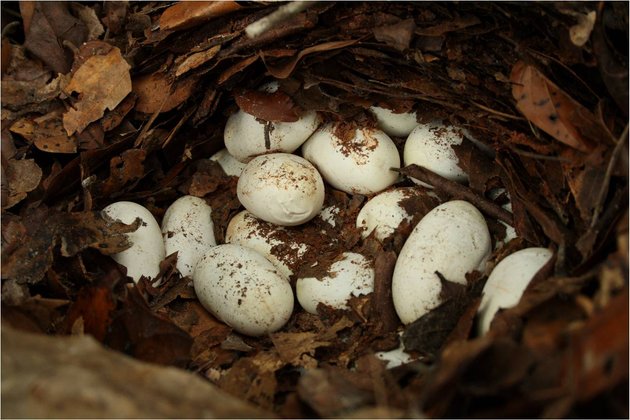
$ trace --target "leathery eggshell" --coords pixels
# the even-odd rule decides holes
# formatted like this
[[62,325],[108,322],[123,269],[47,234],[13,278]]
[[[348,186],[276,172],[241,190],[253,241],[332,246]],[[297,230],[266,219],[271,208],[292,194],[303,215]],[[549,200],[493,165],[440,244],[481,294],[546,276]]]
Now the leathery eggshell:
[[246,165],[246,164],[241,162],[236,159],[224,148],[213,155],[209,159],[217,162],[228,176],[232,176],[239,177]]
[[371,262],[361,254],[349,252],[344,252],[339,260],[332,264],[325,275],[321,278],[311,277],[299,278],[296,283],[296,295],[301,306],[309,313],[317,314],[317,304],[322,303],[337,309],[347,309],[347,301],[352,296],[364,295],[372,292],[374,283],[374,272]]
[[[458,166],[458,158],[451,146],[461,144],[463,140],[463,135],[462,131],[452,126],[448,126],[436,121],[431,123],[418,125],[409,135],[405,143],[403,157],[405,166],[413,164],[424,167],[439,175],[456,182],[467,182],[468,178],[467,174]],[[414,182],[426,186],[426,184],[415,179]]]
[[257,217],[268,222],[283,226],[294,226],[307,222],[318,214],[323,205],[325,192],[323,180],[315,167],[308,161],[298,156],[284,153],[276,153],[267,155],[259,156],[250,161],[243,171],[237,183],[237,191],[238,199],[244,207]]
[[[391,138],[381,130],[370,128],[357,128],[349,132],[341,133],[339,124],[328,124],[315,132],[304,144],[302,148],[302,153],[305,158],[315,164],[326,181],[335,188],[353,194],[373,194],[381,191],[395,183],[398,178],[398,173],[390,168],[400,168],[400,159],[398,151]],[[345,138],[340,138],[337,134],[341,135]]]
[[357,216],[356,225],[358,228],[362,229],[361,234],[364,239],[375,230],[375,237],[380,241],[382,241],[394,233],[395,229],[405,220],[411,221],[412,217],[400,204],[400,200],[413,196],[417,191],[413,188],[398,188],[383,192],[370,199],[362,208]]
[[370,110],[374,115],[376,117],[379,128],[389,135],[397,137],[407,137],[416,126],[418,125],[416,112],[395,113],[388,109],[376,106],[372,106]]
[[491,322],[498,310],[513,307],[518,303],[529,283],[539,270],[554,256],[551,250],[544,248],[533,247],[520,250],[506,257],[498,263],[491,273],[484,286],[482,300],[478,310],[479,318],[479,332],[481,336],[489,330]]
[[206,251],[216,245],[213,223],[211,216],[212,209],[203,199],[192,196],[183,196],[171,204],[165,213],[162,222],[162,232],[165,248],[166,256],[178,251],[177,268],[183,276],[191,276],[197,262]]
[[126,234],[132,246],[126,250],[111,256],[115,261],[127,268],[127,275],[137,283],[143,275],[148,278],[155,278],[159,273],[159,264],[165,257],[165,249],[159,225],[149,210],[135,202],[121,201],[110,204],[101,211],[112,219],[127,224],[132,224],[138,217],[143,221],[137,230]]
[[[305,111],[296,122],[268,122],[269,126],[266,130],[266,124],[255,117],[243,111],[239,110],[228,118],[224,131],[224,142],[227,149],[232,156],[242,162],[247,162],[255,156],[265,153],[278,152],[290,153],[298,149],[321,124],[321,119],[316,111]],[[261,89],[272,93],[278,89],[278,83],[273,82],[263,86]],[[266,147],[266,136],[268,136],[269,148]]]
[[193,275],[193,285],[200,302],[208,311],[240,333],[251,336],[261,336],[278,330],[288,321],[293,311],[294,299],[290,284],[265,257],[250,249],[236,244],[223,244],[212,248],[199,260]]
[[225,242],[241,245],[253,249],[264,256],[275,265],[279,272],[287,278],[293,274],[293,269],[299,265],[309,248],[306,244],[301,244],[291,240],[287,231],[283,228],[261,220],[257,218],[246,210],[245,210],[232,217],[228,225],[225,236]]
[[491,251],[491,240],[487,225],[481,213],[471,204],[465,201],[455,200],[444,203],[427,213],[416,226],[403,246],[396,263],[392,281],[392,295],[396,312],[403,323],[408,324],[416,320],[440,304],[441,281],[436,271],[452,282],[466,284],[465,273],[481,268]]

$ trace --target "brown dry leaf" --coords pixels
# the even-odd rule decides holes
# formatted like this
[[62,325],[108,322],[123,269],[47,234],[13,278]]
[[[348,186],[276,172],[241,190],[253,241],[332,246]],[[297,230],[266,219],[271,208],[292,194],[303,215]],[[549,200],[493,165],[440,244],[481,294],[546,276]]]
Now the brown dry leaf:
[[240,109],[249,114],[255,117],[266,121],[283,122],[294,122],[298,120],[302,111],[285,92],[279,91],[271,93],[261,91],[247,90],[235,94],[235,100]]
[[22,18],[24,31],[25,34],[29,32],[31,23],[35,9],[36,1],[23,0],[19,2],[20,13]]
[[11,59],[12,45],[8,38],[2,38],[1,57],[1,71],[3,75],[9,67]]
[[313,368],[317,367],[317,361],[313,357],[317,348],[332,345],[330,341],[319,339],[320,333],[308,332],[301,332],[287,333],[283,332],[272,334],[271,338],[278,353],[283,361],[293,365]]
[[204,51],[196,53],[183,57],[180,61],[180,64],[176,59],[177,68],[175,72],[175,76],[178,77],[187,72],[198,67],[203,64],[212,59],[221,49],[221,44],[212,47]]
[[261,55],[269,73],[276,78],[281,79],[285,79],[289,77],[294,70],[301,59],[305,56],[313,53],[320,52],[330,51],[347,47],[355,44],[360,40],[347,40],[343,41],[335,41],[327,42],[309,47],[301,51],[293,58],[284,64],[275,65],[271,65],[266,62],[264,53]]
[[97,40],[105,31],[103,26],[100,21],[94,9],[90,7],[82,5],[78,3],[71,3],[70,6],[73,11],[85,25],[88,31],[87,37],[87,41]]
[[81,289],[76,300],[69,308],[65,321],[66,331],[70,332],[77,321],[82,318],[84,332],[90,334],[100,341],[104,339],[111,321],[111,315],[116,305],[113,294],[109,287],[93,285],[88,285]]
[[410,18],[391,25],[378,27],[373,30],[375,38],[379,41],[391,46],[401,51],[408,49],[416,28],[414,20]]
[[590,145],[577,128],[575,121],[580,121],[580,124],[584,124],[583,120],[592,121],[595,125],[595,119],[592,113],[568,95],[533,66],[525,64],[522,60],[513,66],[510,78],[512,85],[512,95],[517,101],[517,109],[535,125],[560,142],[582,151],[590,150]]
[[221,73],[217,79],[217,85],[223,84],[233,76],[248,67],[256,61],[258,60],[259,56],[258,54],[251,56],[244,59],[231,66],[227,69]]
[[187,29],[195,26],[207,21],[227,14],[240,9],[241,7],[236,1],[202,1],[198,2],[184,1],[176,4],[166,9],[160,17],[159,24],[162,31]]
[[124,27],[125,21],[127,16],[129,5],[128,1],[108,1],[104,3],[104,13],[103,22],[112,34],[118,34]]
[[63,124],[61,111],[56,110],[37,118],[24,118],[17,121],[10,127],[10,131],[20,135],[34,144],[39,150],[52,153],[75,153],[77,150],[77,138],[74,136],[69,136],[65,130]]
[[[36,1],[34,5],[32,16],[28,25],[28,30],[24,32],[26,39],[24,45],[28,50],[40,59],[56,72],[64,74],[69,71],[72,61],[72,51],[63,47],[63,41],[67,41],[77,47],[87,40],[88,31],[83,22],[72,15],[69,10],[70,3],[62,2],[48,2]],[[23,12],[30,13],[30,6],[25,6]]]
[[103,219],[98,212],[50,213],[42,207],[31,211],[19,224],[23,226],[25,234],[11,242],[3,243],[1,260],[2,268],[2,278],[14,278],[20,283],[38,283],[50,267],[53,260],[53,249],[59,244],[61,255],[67,257],[72,256],[87,248],[94,248],[105,254],[109,255],[127,249],[130,245],[125,234],[138,228],[138,224],[127,225],[117,222],[112,223]]
[[99,197],[109,197],[114,193],[122,191],[125,188],[143,178],[145,175],[144,161],[147,153],[146,150],[136,149],[128,149],[119,156],[115,156],[110,161],[110,175],[102,184],[94,186],[94,192],[98,191]]
[[138,100],[136,104],[136,110],[143,113],[152,114],[156,112],[166,112],[171,110],[183,103],[193,92],[197,86],[198,77],[191,77],[174,83],[169,81],[167,77],[164,73],[153,73],[153,74],[137,77],[133,82],[133,90],[138,96]]
[[27,195],[27,193],[35,189],[39,184],[42,177],[42,170],[33,159],[27,159],[17,160],[11,159],[3,160],[2,169],[2,182],[6,184],[8,191],[7,199],[2,201],[2,208],[6,209],[11,207],[23,200]]
[[75,71],[69,84],[63,90],[68,96],[73,92],[81,93],[79,99],[73,107],[64,114],[63,122],[68,135],[84,129],[92,122],[102,117],[106,109],[113,110],[131,91],[132,86],[129,71],[131,67],[122,56],[120,50],[114,47],[105,55],[96,55],[89,58]]
[[604,184],[605,172],[605,168],[586,166],[582,169],[570,168],[565,169],[565,178],[573,196],[574,196],[576,205],[580,213],[580,217],[587,223],[590,223],[600,190]]

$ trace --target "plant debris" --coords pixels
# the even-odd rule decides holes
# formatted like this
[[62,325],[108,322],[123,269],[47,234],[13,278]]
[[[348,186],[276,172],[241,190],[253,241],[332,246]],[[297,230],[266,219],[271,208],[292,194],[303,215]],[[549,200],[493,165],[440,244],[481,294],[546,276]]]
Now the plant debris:
[[[73,3],[39,1],[2,4],[2,324],[52,336],[89,335],[109,348],[141,360],[183,369],[268,413],[283,417],[628,417],[628,3],[370,2],[313,2],[285,14],[275,2],[133,2]],[[307,251],[293,264],[292,288],[299,274],[324,272],[342,251],[361,252],[375,263],[375,289],[370,295],[351,298],[345,311],[319,305],[317,315],[306,313],[297,304],[287,326],[268,336],[253,338],[240,335],[208,313],[197,300],[189,278],[176,271],[176,252],[162,262],[158,283],[132,281],[110,255],[130,247],[125,234],[138,228],[104,219],[99,210],[115,201],[130,200],[148,208],[159,222],[170,204],[185,193],[205,199],[211,207],[217,243],[223,243],[229,220],[242,209],[235,192],[237,180],[208,158],[224,147],[223,130],[228,117],[239,109],[268,121],[291,122],[308,110],[318,110],[323,120],[346,126],[377,124],[368,110],[373,104],[402,112],[417,111],[419,123],[440,120],[465,130],[467,140],[454,148],[461,168],[469,175],[468,185],[457,184],[414,164],[400,169],[400,186],[415,187],[419,194],[401,205],[412,215],[382,244],[371,235],[363,240],[354,220],[367,198],[326,188],[325,206],[331,209],[328,222],[319,216],[304,225],[267,233],[305,245]],[[468,285],[456,285],[442,278],[444,303],[410,325],[401,325],[391,302],[391,282],[397,255],[417,222],[431,209],[449,199],[467,199],[481,210],[498,244],[510,225],[519,237],[496,249],[488,260],[490,268],[518,249],[539,245],[554,250],[554,257],[533,279],[517,306],[497,312],[488,334],[478,336],[476,314],[487,272],[468,273]],[[397,349],[403,342],[411,361],[390,369],[377,353]],[[248,37],[246,28],[275,12],[274,23],[255,37]],[[274,94],[258,90],[272,80],[280,86]],[[277,244],[272,252],[289,257],[287,248]],[[415,184],[412,178],[431,183],[431,191]],[[393,138],[402,155],[405,139]]]

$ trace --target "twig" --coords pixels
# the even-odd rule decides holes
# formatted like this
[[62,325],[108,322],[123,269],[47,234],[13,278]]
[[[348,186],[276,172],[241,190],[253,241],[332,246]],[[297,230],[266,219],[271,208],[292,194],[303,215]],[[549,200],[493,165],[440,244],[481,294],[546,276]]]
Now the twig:
[[570,159],[559,156],[549,156],[536,153],[530,152],[523,150],[511,145],[509,145],[510,150],[514,151],[518,155],[541,160],[549,160],[563,162],[571,162]]
[[249,38],[255,38],[261,35],[275,26],[279,23],[288,19],[298,13],[302,12],[316,3],[315,1],[293,1],[281,6],[275,11],[268,15],[249,25],[244,29]]
[[470,101],[472,104],[483,110],[502,117],[515,120],[525,120],[525,118],[501,112],[485,106],[474,101]]
[[598,220],[603,207],[603,202],[608,192],[610,180],[613,169],[625,142],[625,138],[627,137],[629,128],[628,123],[625,127],[614,148],[606,170],[604,179],[600,188],[591,222],[589,227],[593,228]]
[[435,188],[443,191],[452,197],[468,201],[484,213],[491,217],[502,221],[514,227],[513,215],[508,211],[472,191],[471,189],[454,181],[452,181],[432,172],[425,168],[414,164],[405,167],[398,170],[402,174],[416,179],[429,184]]

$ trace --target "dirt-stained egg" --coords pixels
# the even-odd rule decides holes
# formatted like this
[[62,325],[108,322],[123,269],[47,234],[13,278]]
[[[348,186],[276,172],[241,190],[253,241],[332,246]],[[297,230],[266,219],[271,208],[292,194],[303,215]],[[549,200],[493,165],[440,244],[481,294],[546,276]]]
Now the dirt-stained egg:
[[228,225],[225,236],[225,242],[241,245],[252,249],[260,253],[273,263],[281,274],[287,278],[291,276],[296,268],[300,265],[309,249],[308,245],[300,243],[292,239],[290,232],[283,228],[259,219],[246,210],[245,210],[232,217]]
[[198,260],[212,247],[216,245],[213,222],[211,216],[212,208],[201,198],[188,195],[179,198],[169,206],[162,220],[162,232],[165,248],[166,256],[178,251],[177,263],[176,267],[183,276],[191,276]]
[[398,151],[394,143],[389,136],[380,130],[371,128],[348,128],[341,124],[328,124],[316,131],[302,146],[302,155],[314,164],[327,182],[335,188],[353,194],[362,194],[366,195],[378,193],[395,183],[399,175],[391,168],[400,168],[400,160]]
[[306,277],[298,278],[296,285],[296,293],[299,303],[307,312],[317,314],[317,304],[322,303],[337,309],[347,309],[347,301],[353,296],[358,296],[372,293],[374,284],[374,271],[371,262],[361,254],[350,252],[343,252],[337,261],[332,264],[325,273],[317,277]]
[[[403,157],[405,166],[413,164],[424,167],[435,173],[453,181],[463,183],[468,181],[468,176],[458,165],[459,160],[455,152],[451,146],[461,144],[464,137],[462,130],[449,125],[445,125],[437,121],[431,123],[418,125],[409,135],[405,143]],[[425,183],[415,180],[416,183],[427,186]]]
[[545,248],[533,247],[520,250],[506,257],[498,263],[489,276],[484,286],[482,300],[478,310],[479,318],[479,332],[482,336],[488,331],[492,320],[499,309],[511,308],[518,303],[528,285],[536,274],[553,256],[553,252]]
[[483,216],[473,205],[465,201],[455,200],[439,205],[424,216],[411,233],[401,250],[395,266],[392,282],[392,294],[395,310],[403,323],[408,324],[418,319],[442,303],[440,299],[441,281],[437,271],[447,280],[461,284],[466,284],[465,274],[476,269],[483,269],[491,250],[491,240],[487,225]]
[[238,181],[237,188],[238,199],[245,208],[257,217],[268,222],[283,226],[294,226],[307,222],[317,215],[322,208],[325,192],[323,180],[316,168],[308,161],[298,156],[284,153],[276,153],[257,157],[251,160],[243,171]]
[[364,239],[370,235],[373,231],[376,238],[381,241],[392,235],[398,226],[405,220],[410,221],[412,217],[401,205],[401,201],[419,193],[415,188],[405,187],[385,191],[371,198],[362,208],[357,216],[356,225],[359,229],[362,229],[361,234]]
[[292,314],[294,303],[294,296],[289,283],[264,256],[249,248],[234,244],[223,244],[212,248],[199,260],[193,275],[193,285],[200,302],[208,311],[240,333],[251,336],[261,336],[278,330],[284,326]]
[[[261,121],[252,115],[240,110],[228,117],[224,132],[224,142],[227,149],[232,156],[242,162],[247,162],[255,156],[266,153],[281,152],[290,153],[298,149],[321,124],[321,119],[316,111],[305,111],[296,122],[269,122]],[[278,88],[276,81],[263,86],[261,89],[273,94]]]
[[372,106],[370,110],[376,118],[378,127],[390,136],[401,137],[407,137],[419,123],[417,121],[417,116],[416,112],[410,112],[396,113],[388,109],[376,106]]
[[143,275],[148,278],[156,278],[160,271],[159,264],[165,257],[165,249],[159,225],[149,210],[137,203],[126,201],[119,201],[105,207],[102,212],[110,218],[126,224],[131,224],[139,217],[142,222],[137,230],[126,234],[132,247],[111,256],[115,261],[127,268],[127,275],[137,283]]
[[216,161],[220,165],[223,170],[228,176],[232,176],[239,177],[246,165],[246,164],[239,161],[230,154],[227,149],[224,148],[219,151],[210,157],[210,160]]

